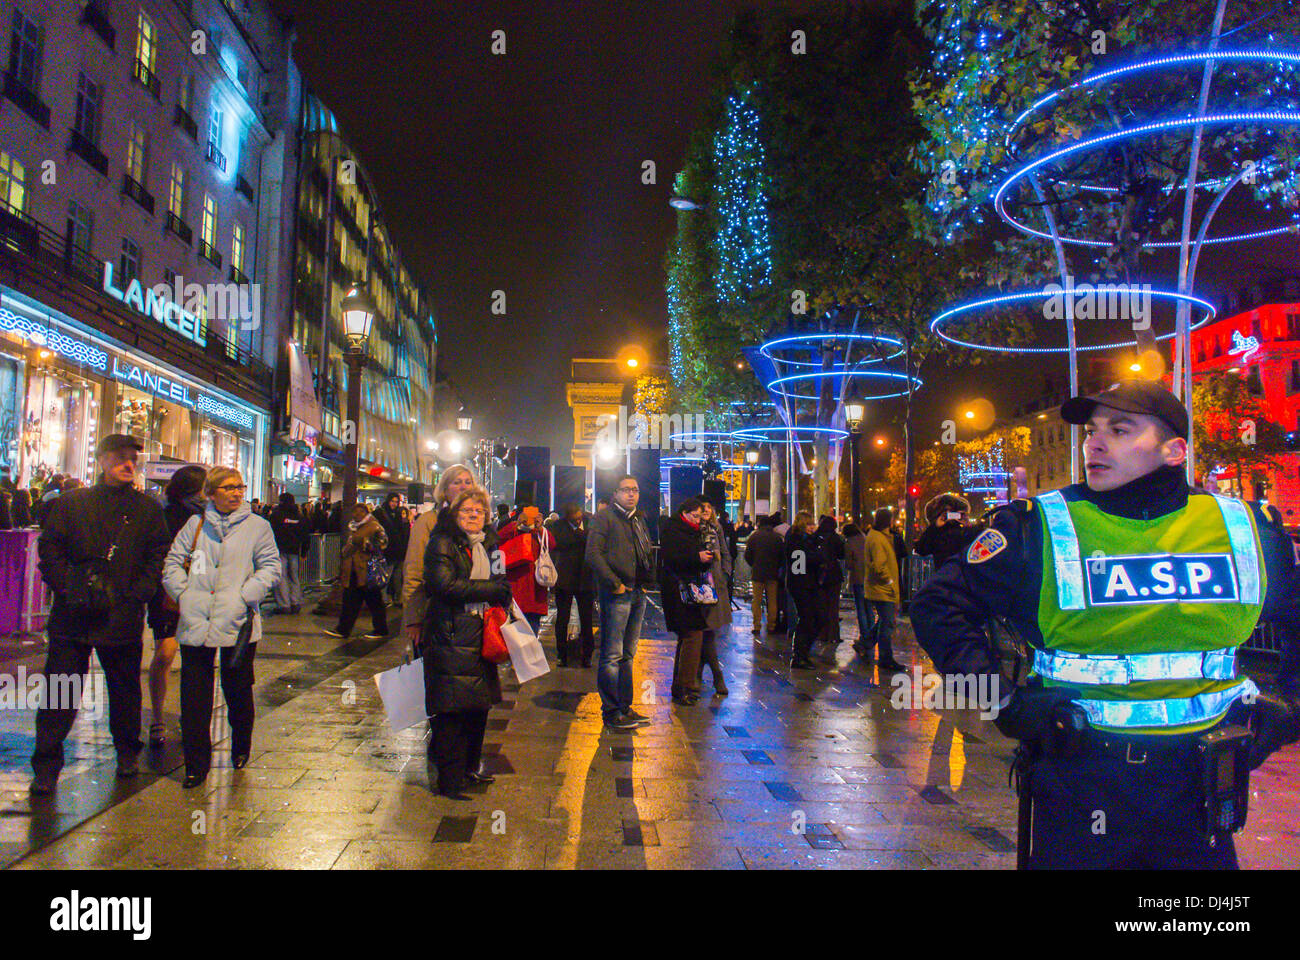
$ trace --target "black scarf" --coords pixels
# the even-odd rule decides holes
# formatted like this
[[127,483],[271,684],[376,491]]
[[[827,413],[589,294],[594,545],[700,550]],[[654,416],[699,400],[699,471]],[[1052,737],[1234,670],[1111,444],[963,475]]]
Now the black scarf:
[[1085,484],[1079,484],[1081,499],[1089,501],[1108,514],[1129,519],[1150,520],[1159,518],[1186,506],[1189,491],[1183,466],[1172,467],[1164,465],[1115,489],[1107,491],[1093,491]]
[[633,532],[634,547],[639,578],[649,579],[652,571],[652,549],[645,525],[640,520],[640,514],[635,510],[627,511],[616,502],[611,505],[629,522]]

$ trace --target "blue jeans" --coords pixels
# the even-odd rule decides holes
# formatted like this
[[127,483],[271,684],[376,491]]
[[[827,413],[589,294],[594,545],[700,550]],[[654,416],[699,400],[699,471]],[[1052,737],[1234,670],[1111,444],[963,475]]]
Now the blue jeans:
[[600,651],[597,679],[603,714],[607,717],[630,710],[633,699],[633,683],[632,666],[647,600],[644,590],[639,587],[629,588],[620,594],[615,594],[602,584],[599,589],[600,637]]
[[872,641],[873,621],[873,616],[865,600],[863,584],[854,583],[850,585],[856,611],[859,630],[859,642],[865,646]]
[[888,662],[894,660],[892,648],[892,638],[894,633],[896,620],[896,604],[892,601],[874,601],[869,601],[870,607],[875,617],[874,627],[869,642],[871,646],[879,646],[878,655],[881,662]]

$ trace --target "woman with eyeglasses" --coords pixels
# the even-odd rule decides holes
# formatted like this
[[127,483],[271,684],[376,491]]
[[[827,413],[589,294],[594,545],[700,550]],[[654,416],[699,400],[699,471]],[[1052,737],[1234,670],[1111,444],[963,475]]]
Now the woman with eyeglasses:
[[432,734],[428,750],[431,780],[436,779],[438,793],[458,801],[471,799],[460,792],[464,782],[489,783],[494,779],[481,769],[481,756],[489,708],[502,700],[497,666],[482,657],[484,618],[490,606],[509,608],[513,596],[501,561],[494,572],[493,555],[498,552],[498,536],[487,523],[490,503],[484,490],[473,488],[461,493],[442,515],[428,544],[423,565],[424,591],[428,599],[422,647],[427,711]]
[[218,649],[221,657],[221,679],[231,730],[231,756],[234,769],[241,769],[248,763],[254,719],[252,662],[261,633],[260,604],[281,576],[279,553],[270,523],[255,514],[243,499],[246,488],[239,471],[218,465],[208,472],[203,488],[208,500],[203,514],[190,518],[176,536],[164,564],[163,586],[180,607],[176,637],[181,649],[181,728],[186,771],[183,787],[190,789],[204,783],[211,765],[212,744],[210,730],[213,705],[213,672]]

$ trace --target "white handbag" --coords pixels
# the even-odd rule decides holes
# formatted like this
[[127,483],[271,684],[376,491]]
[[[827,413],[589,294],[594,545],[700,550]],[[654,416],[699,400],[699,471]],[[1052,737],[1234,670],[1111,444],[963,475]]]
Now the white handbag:
[[525,617],[517,602],[512,602],[511,619],[501,626],[501,634],[506,644],[517,679],[522,683],[546,674],[550,670],[543,647]]
[[402,664],[393,669],[373,675],[384,705],[390,727],[396,733],[423,722],[426,718],[425,684],[422,658],[418,658],[409,663]]
[[543,525],[540,529],[540,542],[539,555],[535,565],[535,579],[537,583],[545,588],[552,588],[558,583],[558,572],[551,557],[549,547],[549,533]]

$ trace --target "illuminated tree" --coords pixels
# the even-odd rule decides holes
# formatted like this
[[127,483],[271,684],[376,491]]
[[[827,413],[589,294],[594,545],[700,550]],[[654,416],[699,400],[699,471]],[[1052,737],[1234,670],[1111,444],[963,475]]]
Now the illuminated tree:
[[1285,430],[1267,417],[1260,398],[1251,394],[1246,378],[1238,374],[1227,373],[1206,377],[1193,383],[1193,399],[1197,414],[1192,427],[1198,465],[1205,474],[1213,474],[1217,468],[1231,467],[1235,472],[1234,483],[1238,497],[1246,497],[1245,477],[1255,468],[1278,466],[1277,456],[1289,452]]

